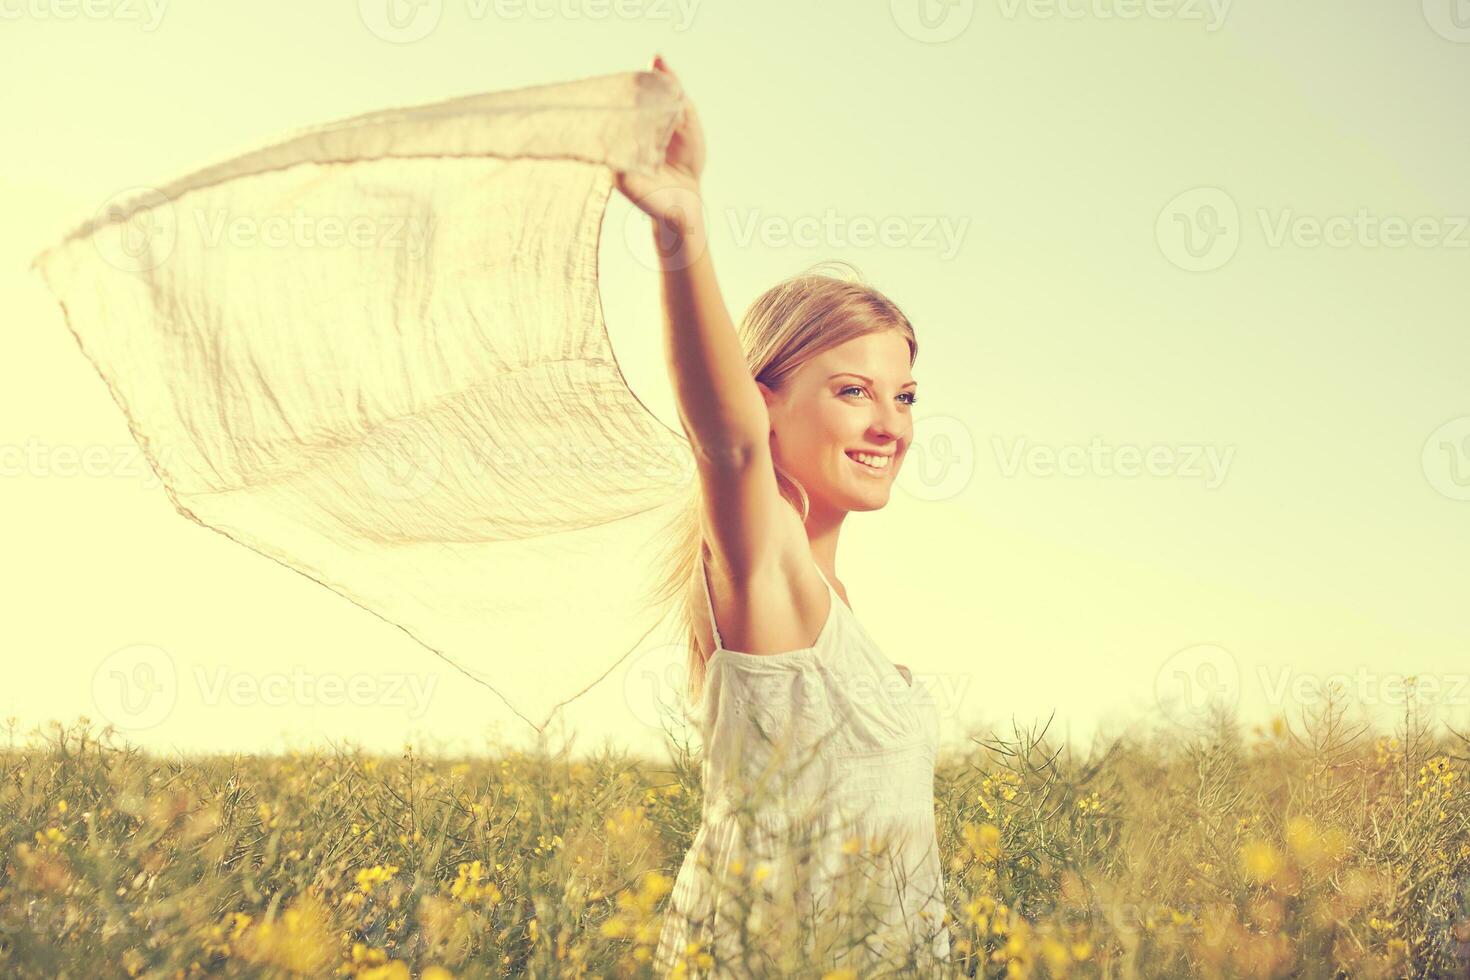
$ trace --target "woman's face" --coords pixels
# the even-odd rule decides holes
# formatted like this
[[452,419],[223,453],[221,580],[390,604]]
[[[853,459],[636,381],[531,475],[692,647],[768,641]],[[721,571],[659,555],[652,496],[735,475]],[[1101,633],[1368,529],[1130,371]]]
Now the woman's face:
[[[813,510],[820,506],[843,511],[872,511],[885,505],[912,436],[912,402],[916,396],[916,386],[910,372],[910,350],[902,334],[894,329],[857,337],[819,355],[797,370],[781,393],[773,392],[762,383],[772,423],[772,454],[778,466],[801,482],[811,498]],[[876,468],[854,459],[852,453],[868,453],[881,457]]]

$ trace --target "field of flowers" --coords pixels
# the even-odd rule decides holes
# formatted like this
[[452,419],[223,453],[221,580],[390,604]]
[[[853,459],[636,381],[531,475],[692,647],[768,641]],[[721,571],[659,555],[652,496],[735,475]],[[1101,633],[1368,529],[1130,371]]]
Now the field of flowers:
[[[427,757],[409,746],[396,758],[340,749],[307,754],[170,759],[148,755],[85,721],[40,732],[11,731],[0,759],[0,975],[7,977],[301,976],[379,978],[647,977],[672,879],[700,821],[699,760],[686,741],[671,740],[671,759],[656,762],[606,752],[590,756],[504,753],[463,760]],[[1193,734],[1174,730],[1133,734],[1099,745],[1084,758],[1048,745],[1045,728],[975,736],[968,751],[941,756],[934,804],[945,864],[952,949],[962,975],[981,977],[1377,977],[1470,975],[1470,812],[1465,739],[1408,725],[1390,734],[1352,729],[1332,707],[1310,719],[1242,732],[1227,718]],[[711,966],[709,949],[685,950],[689,976]],[[851,976],[816,963],[787,969],[815,978]],[[758,889],[764,869],[744,872]]]

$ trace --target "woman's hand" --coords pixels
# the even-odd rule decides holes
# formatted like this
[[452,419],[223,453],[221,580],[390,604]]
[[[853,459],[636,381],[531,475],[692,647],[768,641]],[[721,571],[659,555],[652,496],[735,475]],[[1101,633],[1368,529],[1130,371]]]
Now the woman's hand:
[[[700,178],[705,165],[706,153],[703,133],[695,108],[685,93],[682,112],[669,141],[663,164],[651,173],[620,171],[615,173],[615,185],[634,205],[667,227],[681,231],[689,228],[692,222],[702,217],[700,197]],[[678,79],[659,55],[654,57],[650,70],[664,73],[677,83]]]

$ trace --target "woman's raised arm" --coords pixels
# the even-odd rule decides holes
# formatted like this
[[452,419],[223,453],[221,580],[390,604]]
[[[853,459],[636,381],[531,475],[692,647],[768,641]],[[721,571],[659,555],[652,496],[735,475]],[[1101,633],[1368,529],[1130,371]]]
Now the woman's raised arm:
[[[685,95],[683,112],[669,143],[664,165],[654,174],[618,173],[617,187],[651,218],[661,269],[666,354],[681,422],[691,443],[702,485],[702,519],[715,568],[712,596],[731,626],[732,607],[721,605],[724,596],[789,595],[788,568],[800,568],[810,576],[810,554],[803,529],[778,489],[770,448],[770,417],[763,394],[752,375],[714,274],[700,196],[700,179],[705,157],[703,134],[695,110]],[[733,611],[734,635],[745,636],[742,624],[750,620],[749,610],[742,605]],[[653,69],[673,76],[660,57],[654,59]]]
[[[617,188],[652,219],[652,231],[661,266],[666,356],[681,421],[697,455],[724,466],[745,460],[755,446],[768,448],[769,418],[763,397],[749,370],[732,321],[717,282],[710,256],[700,193],[700,180],[706,156],[703,133],[694,107],[685,94],[683,113],[668,144],[664,165],[652,174],[621,172],[616,175]],[[678,79],[658,56],[651,68]]]

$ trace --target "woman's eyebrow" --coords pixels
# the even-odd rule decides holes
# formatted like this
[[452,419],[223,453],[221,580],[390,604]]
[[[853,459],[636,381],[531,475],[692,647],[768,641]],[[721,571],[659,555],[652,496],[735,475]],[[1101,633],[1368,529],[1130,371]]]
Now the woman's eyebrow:
[[[849,376],[858,378],[866,382],[870,385],[875,383],[872,379],[866,376],[852,372],[839,372],[829,376],[828,381],[842,376]],[[918,383],[914,380],[910,379],[901,386],[901,388],[917,387]]]

